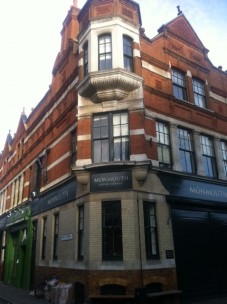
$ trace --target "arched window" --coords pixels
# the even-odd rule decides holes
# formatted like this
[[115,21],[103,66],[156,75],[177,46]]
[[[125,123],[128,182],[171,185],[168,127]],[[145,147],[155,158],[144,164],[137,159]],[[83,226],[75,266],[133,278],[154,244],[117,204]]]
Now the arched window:
[[127,36],[123,36],[123,50],[124,64],[124,68],[129,71],[133,71],[133,53],[132,40],[131,38]]
[[109,34],[106,34],[99,36],[98,43],[99,55],[98,53],[99,59],[99,70],[113,69],[112,68],[112,46],[111,35]]

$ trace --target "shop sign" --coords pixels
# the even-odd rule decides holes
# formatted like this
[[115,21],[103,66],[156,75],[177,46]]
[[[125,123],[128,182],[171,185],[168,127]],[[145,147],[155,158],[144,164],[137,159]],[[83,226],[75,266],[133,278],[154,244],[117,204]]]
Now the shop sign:
[[0,231],[4,230],[6,226],[6,216],[5,216],[1,218],[0,221]]
[[6,225],[7,227],[12,225],[20,223],[28,219],[30,215],[30,206],[18,206],[18,207],[8,212],[7,216]]
[[124,190],[133,188],[132,187],[132,178],[131,171],[121,171],[117,172],[111,172],[97,173],[91,174],[91,192],[108,191]]
[[32,215],[35,215],[51,209],[57,207],[75,199],[76,191],[76,185],[75,180],[74,180],[69,183],[65,184],[62,186],[47,193],[42,196],[37,198],[32,201],[31,208]]
[[162,182],[165,187],[169,192],[171,196],[190,198],[199,200],[214,201],[220,202],[227,203],[227,185],[222,185],[216,184],[209,182],[204,182],[175,176],[171,175],[165,175],[160,174],[160,178]]

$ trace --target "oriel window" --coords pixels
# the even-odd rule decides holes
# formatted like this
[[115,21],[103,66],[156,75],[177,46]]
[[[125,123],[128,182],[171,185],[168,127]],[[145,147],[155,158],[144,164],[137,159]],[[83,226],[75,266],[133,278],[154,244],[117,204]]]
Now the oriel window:
[[98,42],[99,56],[99,70],[113,69],[112,68],[112,48],[111,35],[109,34],[106,34],[99,36]]
[[88,43],[85,43],[83,51],[84,51],[84,76],[87,76],[88,74]]
[[132,40],[131,38],[127,36],[123,36],[123,51],[124,57],[124,68],[129,71],[133,71],[133,53]]

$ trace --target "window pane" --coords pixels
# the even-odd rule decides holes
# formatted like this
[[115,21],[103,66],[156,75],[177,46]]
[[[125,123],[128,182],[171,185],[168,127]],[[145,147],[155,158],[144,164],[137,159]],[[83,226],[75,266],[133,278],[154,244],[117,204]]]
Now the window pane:
[[123,44],[124,62],[124,68],[129,71],[132,71],[133,69],[133,54],[132,39],[130,37],[124,36],[123,39]]
[[193,79],[193,84],[194,98],[195,104],[200,107],[205,108],[206,108],[206,100],[205,91],[205,87],[204,83],[196,79]]
[[93,153],[94,157],[94,161],[95,163],[100,162],[101,162],[101,141],[97,141],[99,140],[95,141],[94,142],[94,149]]
[[227,176],[227,143],[223,141],[221,141],[221,146],[223,161],[225,176]]
[[78,212],[79,210],[79,217],[78,222],[79,220],[78,227],[78,259],[81,260],[82,260],[84,255],[84,206],[80,206]]
[[102,162],[110,161],[109,160],[109,143],[107,138],[106,140],[102,140],[102,152],[101,150],[102,156],[102,160],[101,158]]
[[182,171],[190,173],[194,173],[195,171],[195,159],[193,145],[192,140],[192,136],[190,131],[184,129],[178,128],[179,149],[180,159],[180,160]]
[[103,259],[106,260],[122,260],[123,249],[122,244],[122,234],[121,211],[121,207],[120,202],[106,202],[104,203],[103,204]]
[[217,177],[217,173],[215,156],[214,151],[213,143],[212,139],[206,136],[201,136],[202,155],[203,164],[206,175],[206,176],[211,177]]
[[156,122],[156,133],[158,145],[158,157],[159,165],[161,166],[170,167],[171,165],[170,149],[169,132],[168,125],[164,123],[160,122]]
[[129,159],[129,138],[128,113],[120,113],[112,115],[111,113],[107,115],[98,115],[94,117],[93,132],[93,156],[94,162],[106,162],[112,160],[116,161]]
[[146,252],[147,258],[157,258],[158,254],[158,248],[157,239],[158,241],[157,233],[156,216],[155,211],[155,207],[153,203],[145,202],[144,203],[144,222],[145,236]]
[[111,69],[112,67],[112,53],[111,36],[109,35],[106,35],[99,37],[99,69],[102,70],[107,69]]
[[185,75],[179,71],[172,69],[172,73],[173,91],[174,95],[177,99],[186,100],[187,100],[186,84],[185,79]]

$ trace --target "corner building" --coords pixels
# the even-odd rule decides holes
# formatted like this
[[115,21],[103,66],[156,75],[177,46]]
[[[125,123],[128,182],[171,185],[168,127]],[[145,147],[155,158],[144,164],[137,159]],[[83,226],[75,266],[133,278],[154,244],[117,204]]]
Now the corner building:
[[130,0],[88,0],[80,11],[74,2],[63,23],[61,48],[54,63],[52,83],[47,93],[29,116],[22,113],[15,136],[8,135],[0,160],[0,196],[1,274],[4,282],[25,288],[32,288],[49,274],[59,275],[61,281],[75,283],[75,303],[130,303],[134,300],[161,303],[177,302],[178,291],[183,302],[191,298],[219,297],[227,293],[227,207],[227,130],[227,73],[213,66],[208,57],[208,52],[184,15],[180,12],[177,17],[159,28],[157,36],[148,39],[142,26],[139,4]]

